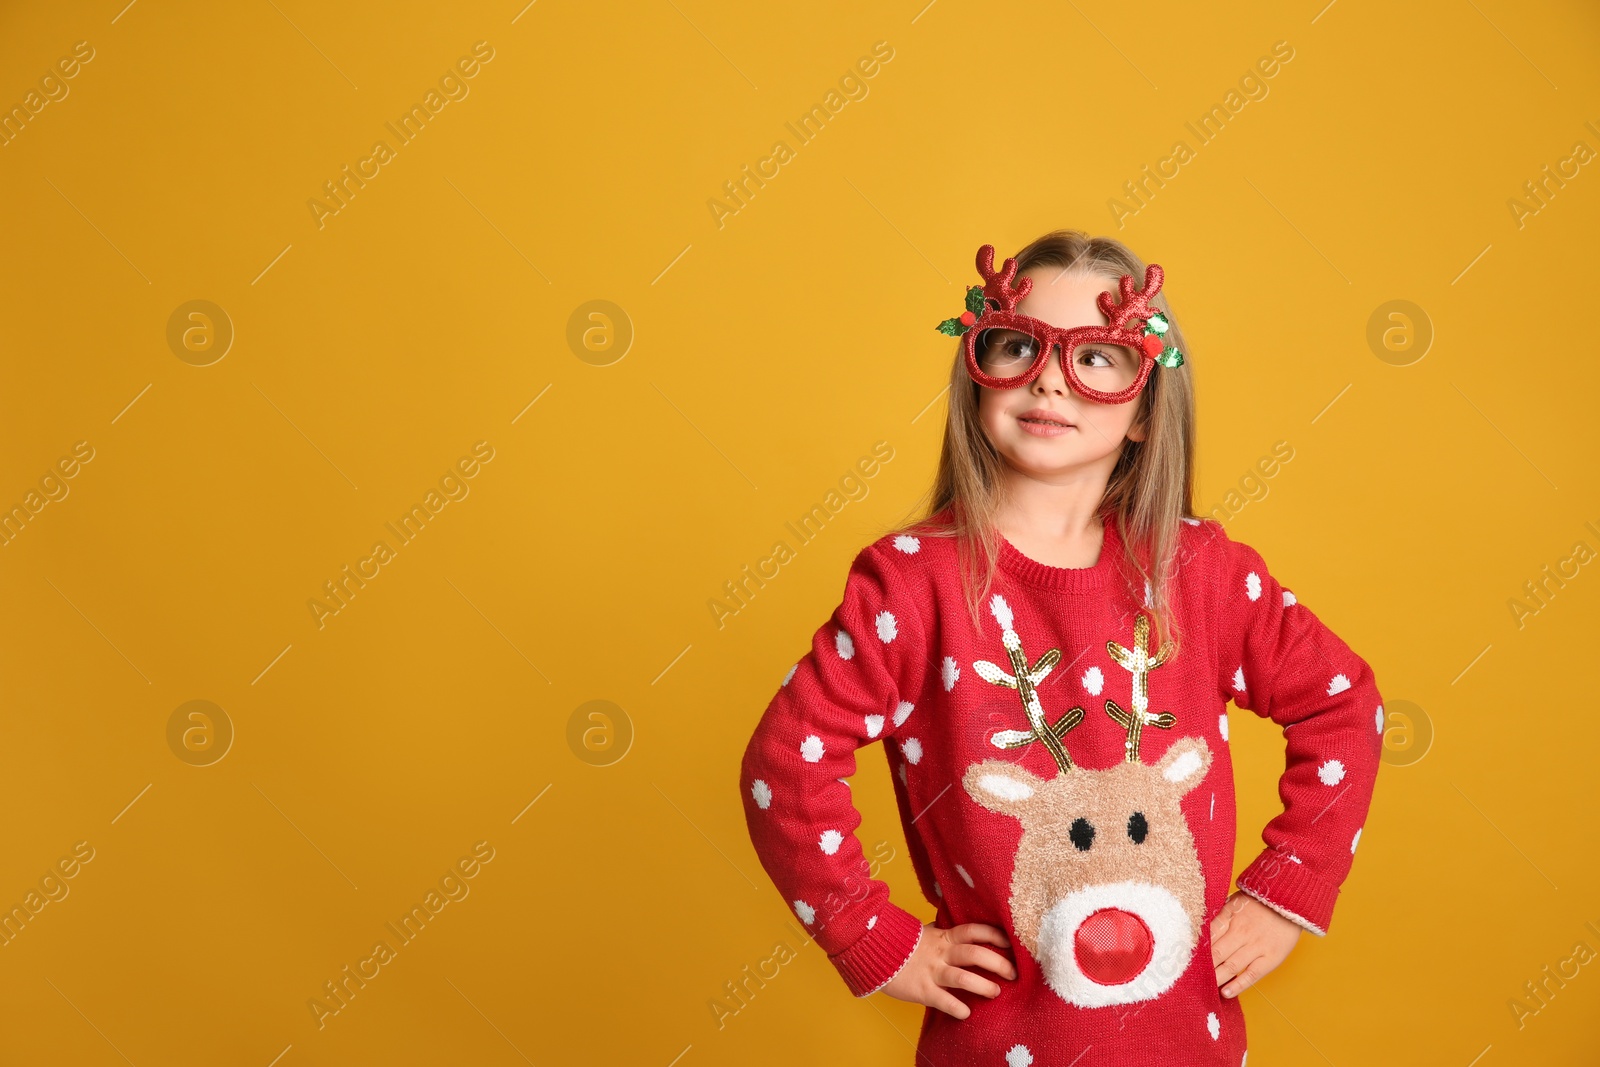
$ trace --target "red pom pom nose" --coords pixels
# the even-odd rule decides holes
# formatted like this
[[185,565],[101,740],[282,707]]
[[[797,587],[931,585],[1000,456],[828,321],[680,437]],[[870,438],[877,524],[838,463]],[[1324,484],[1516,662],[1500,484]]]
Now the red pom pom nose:
[[1092,980],[1103,985],[1118,985],[1132,980],[1145,969],[1153,955],[1153,936],[1144,921],[1135,914],[1116,908],[1103,908],[1087,917],[1078,927],[1075,939],[1076,961],[1084,974]]
[[1164,342],[1161,336],[1156,334],[1148,334],[1143,339],[1141,343],[1145,355],[1153,358],[1162,352],[1164,347]]

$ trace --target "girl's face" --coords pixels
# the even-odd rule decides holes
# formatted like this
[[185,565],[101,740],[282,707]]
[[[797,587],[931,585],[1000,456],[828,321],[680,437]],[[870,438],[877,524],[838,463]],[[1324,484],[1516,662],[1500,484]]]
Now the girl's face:
[[[1000,390],[979,386],[978,416],[995,448],[1015,471],[1044,481],[1059,482],[1063,477],[1101,470],[1108,479],[1125,439],[1145,440],[1147,428],[1133,425],[1144,394],[1116,406],[1096,403],[1073,391],[1062,371],[1054,349],[1037,379],[1025,386]],[[1017,283],[1025,276],[1033,279],[1032,291],[1017,304],[1017,311],[1061,328],[1105,324],[1106,319],[1094,301],[1100,292],[1116,293],[1116,278],[1042,266],[1018,274]],[[1087,371],[1109,358],[1129,360],[1136,369],[1138,356],[1130,347],[1097,344],[1078,351],[1079,374],[1087,381],[1095,380]],[[1068,429],[1022,421],[1036,409],[1044,409],[1071,424]]]

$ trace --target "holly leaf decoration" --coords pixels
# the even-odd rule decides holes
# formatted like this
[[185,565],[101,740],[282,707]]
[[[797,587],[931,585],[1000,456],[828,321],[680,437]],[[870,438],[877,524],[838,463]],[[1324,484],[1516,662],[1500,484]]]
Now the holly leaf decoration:
[[965,301],[966,311],[963,316],[947,319],[938,324],[937,331],[950,336],[963,336],[972,324],[963,322],[963,318],[971,318],[974,322],[987,310],[983,286],[973,286],[966,290]]
[[1183,365],[1184,357],[1180,350],[1172,346],[1167,346],[1155,358],[1157,363],[1164,367],[1173,368]]

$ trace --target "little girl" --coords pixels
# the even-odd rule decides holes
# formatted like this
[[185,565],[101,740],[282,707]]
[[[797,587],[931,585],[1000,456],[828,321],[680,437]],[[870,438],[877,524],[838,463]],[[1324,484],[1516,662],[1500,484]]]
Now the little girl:
[[[917,1051],[918,1064],[1062,1067],[1245,1064],[1247,1040],[1238,994],[1284,960],[1304,930],[1324,936],[1368,811],[1381,751],[1384,711],[1371,668],[1270,574],[1259,553],[1192,512],[1193,364],[1161,289],[1164,275],[1114,239],[1061,230],[1041,237],[995,272],[991,245],[976,256],[984,286],[968,289],[965,312],[937,328],[957,337],[941,463],[922,519],[863,548],[851,565],[842,602],[783,680],[743,754],[740,787],[753,846],[785,901],[857,997],[877,991],[926,1006]],[[863,855],[849,784],[857,748],[884,740],[912,865],[936,919],[927,925],[895,903]],[[1287,762],[1278,787],[1285,809],[1262,830],[1265,846],[1228,892],[1236,843],[1227,701],[1283,727]]]

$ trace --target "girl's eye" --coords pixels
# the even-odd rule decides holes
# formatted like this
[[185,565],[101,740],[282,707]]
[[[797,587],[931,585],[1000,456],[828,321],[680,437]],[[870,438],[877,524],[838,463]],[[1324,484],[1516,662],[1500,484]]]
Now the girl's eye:
[[1007,331],[993,335],[992,340],[993,349],[1001,356],[1013,358],[1031,358],[1035,353],[1036,342],[1030,337],[1022,333]]
[[1114,360],[1111,354],[1099,349],[1088,349],[1081,354],[1080,361],[1097,357],[1101,362],[1093,365],[1101,367],[1110,367],[1114,365]]

